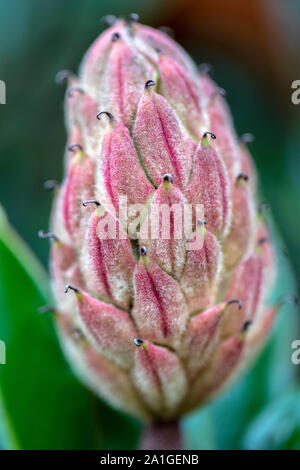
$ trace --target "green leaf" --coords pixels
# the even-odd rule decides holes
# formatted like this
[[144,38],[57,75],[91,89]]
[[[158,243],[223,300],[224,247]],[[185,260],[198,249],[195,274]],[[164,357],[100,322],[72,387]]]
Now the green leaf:
[[6,449],[71,449],[124,448],[129,449],[135,447],[140,425],[135,421],[110,409],[77,381],[63,357],[57,340],[51,314],[37,314],[38,307],[51,301],[46,274],[32,253],[9,225],[3,211],[0,210],[0,338],[6,345],[6,364],[0,365],[0,438]]
[[296,450],[300,450],[300,389],[285,395],[281,398],[273,402],[255,419],[246,432],[244,440],[244,447],[248,449],[267,450],[280,450],[285,449]]

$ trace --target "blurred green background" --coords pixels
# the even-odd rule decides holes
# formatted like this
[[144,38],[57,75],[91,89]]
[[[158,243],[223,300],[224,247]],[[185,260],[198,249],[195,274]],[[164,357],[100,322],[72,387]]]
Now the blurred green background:
[[[297,283],[286,281],[287,290],[296,293],[300,288],[300,183],[300,105],[296,106],[291,103],[291,82],[300,78],[300,63],[297,47],[300,43],[300,2],[296,0],[252,0],[248,3],[237,0],[132,0],[91,0],[83,2],[79,0],[0,0],[0,79],[5,81],[7,88],[7,105],[0,105],[0,200],[12,224],[46,266],[48,255],[48,243],[37,238],[39,228],[47,229],[52,196],[42,188],[45,179],[62,179],[62,157],[66,138],[62,106],[64,89],[55,84],[54,77],[59,70],[67,68],[76,71],[85,51],[105,26],[101,18],[109,13],[121,16],[134,12],[139,14],[142,22],[155,27],[167,26],[173,29],[176,40],[188,50],[197,63],[207,62],[212,64],[212,76],[226,91],[238,133],[251,132],[256,137],[250,148],[260,175],[261,200],[270,202],[274,219],[284,242],[279,242],[283,265],[289,258]],[[294,401],[299,403],[299,393],[291,389],[282,409],[295,410]],[[240,447],[252,447],[258,433],[254,430],[258,421],[249,431]],[[19,278],[13,272],[3,272],[2,282]],[[238,426],[232,430],[233,440],[219,446],[231,446],[240,430]],[[263,400],[255,397],[256,403],[248,405],[257,411]],[[102,414],[109,418],[120,419],[102,407]],[[207,429],[205,410],[200,416],[201,425]],[[260,418],[266,426],[276,420],[271,411],[272,420]],[[283,278],[291,278],[291,271],[286,272],[283,267]],[[293,329],[294,338],[300,337],[299,330]],[[255,380],[250,376],[247,380],[255,387]],[[221,414],[221,421],[226,423],[229,418]],[[300,434],[300,417],[295,429]],[[274,437],[270,446],[277,447]],[[268,359],[269,350],[262,361]],[[30,447],[30,439],[24,446]],[[79,412],[77,420],[83,419]]]

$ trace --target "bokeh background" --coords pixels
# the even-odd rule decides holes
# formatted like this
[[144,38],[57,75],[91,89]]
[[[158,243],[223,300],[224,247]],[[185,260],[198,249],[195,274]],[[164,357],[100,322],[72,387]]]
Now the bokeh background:
[[0,200],[12,224],[46,267],[48,255],[48,243],[36,237],[39,229],[47,229],[52,195],[43,189],[43,182],[48,179],[61,179],[65,136],[63,110],[64,89],[55,83],[54,78],[58,71],[65,68],[77,71],[82,56],[91,43],[105,27],[102,17],[108,14],[125,16],[132,12],[138,13],[141,21],[154,27],[167,26],[174,32],[175,39],[189,51],[197,63],[208,63],[212,65],[211,75],[226,92],[238,133],[252,132],[256,138],[250,148],[260,175],[261,201],[267,201],[271,205],[273,217],[281,235],[280,248],[289,261],[296,280],[292,294],[299,292],[300,284],[300,107],[291,103],[292,81],[300,78],[299,46],[300,42],[300,2],[296,0],[165,0],[85,0],[0,0],[0,79],[7,83],[7,105],[0,105]]

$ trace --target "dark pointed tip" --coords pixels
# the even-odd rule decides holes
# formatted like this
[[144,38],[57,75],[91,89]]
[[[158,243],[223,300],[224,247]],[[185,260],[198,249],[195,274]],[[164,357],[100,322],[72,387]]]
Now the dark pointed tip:
[[210,131],[206,131],[203,135],[203,136],[201,137],[205,139],[209,134],[214,141],[216,139],[216,135]]
[[78,93],[82,95],[84,94],[84,90],[80,87],[79,86],[75,86],[70,88],[67,90],[67,96],[70,98],[74,96],[75,96],[76,93]]
[[271,240],[267,237],[262,237],[257,241],[257,245],[260,246],[265,243],[271,242],[269,241]]
[[88,204],[95,204],[98,208],[101,205],[99,201],[95,200],[86,200],[82,202],[82,204],[85,208]]
[[208,224],[207,223],[207,221],[203,219],[197,219],[197,225],[200,226]]
[[228,306],[229,305],[236,303],[238,304],[238,309],[241,310],[242,308],[242,301],[239,299],[233,299],[229,300],[226,302]]
[[147,254],[147,250],[145,246],[141,246],[140,251],[140,255],[142,256],[146,256]]
[[69,330],[70,333],[73,337],[75,341],[83,341],[85,337],[81,329],[77,327],[74,327]]
[[225,89],[224,88],[218,87],[217,94],[222,96],[225,97],[227,96],[227,93]]
[[39,230],[38,233],[38,237],[41,238],[49,238],[49,236],[50,232],[46,232],[43,230]]
[[120,33],[116,32],[114,33],[113,33],[111,37],[111,41],[114,42],[118,41],[122,38],[121,37]]
[[43,183],[43,188],[46,190],[52,190],[58,187],[59,185],[58,181],[51,179],[53,180],[48,180]]
[[198,68],[199,73],[208,75],[212,70],[212,66],[210,64],[206,63],[203,63],[199,65]]
[[134,340],[133,340],[135,345],[138,347],[140,347],[145,343],[143,339],[139,338],[134,338]]
[[218,87],[217,90],[212,93],[210,99],[213,100],[218,97],[220,96],[225,97],[227,96],[226,90],[222,88]]
[[236,180],[238,181],[242,180],[247,181],[249,180],[249,176],[248,175],[244,173],[240,173],[237,177]]
[[75,78],[75,75],[72,71],[68,70],[62,70],[57,73],[55,77],[55,82],[60,85],[64,83],[71,78]]
[[80,144],[76,143],[74,144],[72,144],[67,147],[67,149],[70,153],[71,152],[75,153],[77,151],[75,150],[82,151],[83,151],[83,147]]
[[145,84],[145,89],[149,89],[151,87],[155,86],[155,82],[152,80],[147,80]]
[[139,18],[140,19],[138,14],[136,13],[131,13],[130,15],[129,13],[128,21],[129,25],[131,25],[139,22]]
[[252,320],[247,320],[244,324],[241,330],[242,333],[245,333],[249,328],[252,324],[253,323]]
[[73,286],[68,284],[68,285],[65,286],[65,288],[64,292],[67,293],[68,293],[69,290],[73,290],[76,293],[80,293],[79,289],[77,289],[77,288]]
[[240,138],[240,142],[244,144],[251,143],[255,140],[254,135],[251,133],[244,133]]
[[164,175],[163,176],[163,182],[173,183],[174,182],[173,178],[171,174],[166,174]]
[[103,114],[107,116],[110,122],[112,122],[116,119],[114,117],[110,112],[106,111],[102,111],[97,114],[97,119],[100,120],[101,120],[101,117]]
[[58,241],[58,240],[57,236],[53,234],[53,233],[49,231],[47,232],[43,230],[39,230],[38,233],[38,237],[44,239],[53,239],[54,241]]
[[107,14],[109,15],[104,15],[104,16],[100,18],[101,23],[103,23],[108,26],[113,26],[117,21],[117,17],[115,15],[111,15]]

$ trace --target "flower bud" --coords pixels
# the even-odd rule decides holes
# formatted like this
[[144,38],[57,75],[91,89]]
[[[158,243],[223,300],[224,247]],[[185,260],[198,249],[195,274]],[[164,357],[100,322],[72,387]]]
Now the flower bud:
[[100,36],[85,55],[78,76],[70,75],[65,104],[68,137],[65,155],[65,175],[61,188],[56,190],[51,222],[51,273],[57,313],[56,320],[63,347],[75,371],[84,382],[112,405],[142,419],[172,420],[202,404],[220,391],[263,343],[274,321],[276,311],[265,305],[276,269],[270,235],[257,213],[255,168],[245,144],[237,139],[223,91],[203,72],[199,73],[189,56],[171,39],[161,32],[135,22],[129,25],[121,19]]

